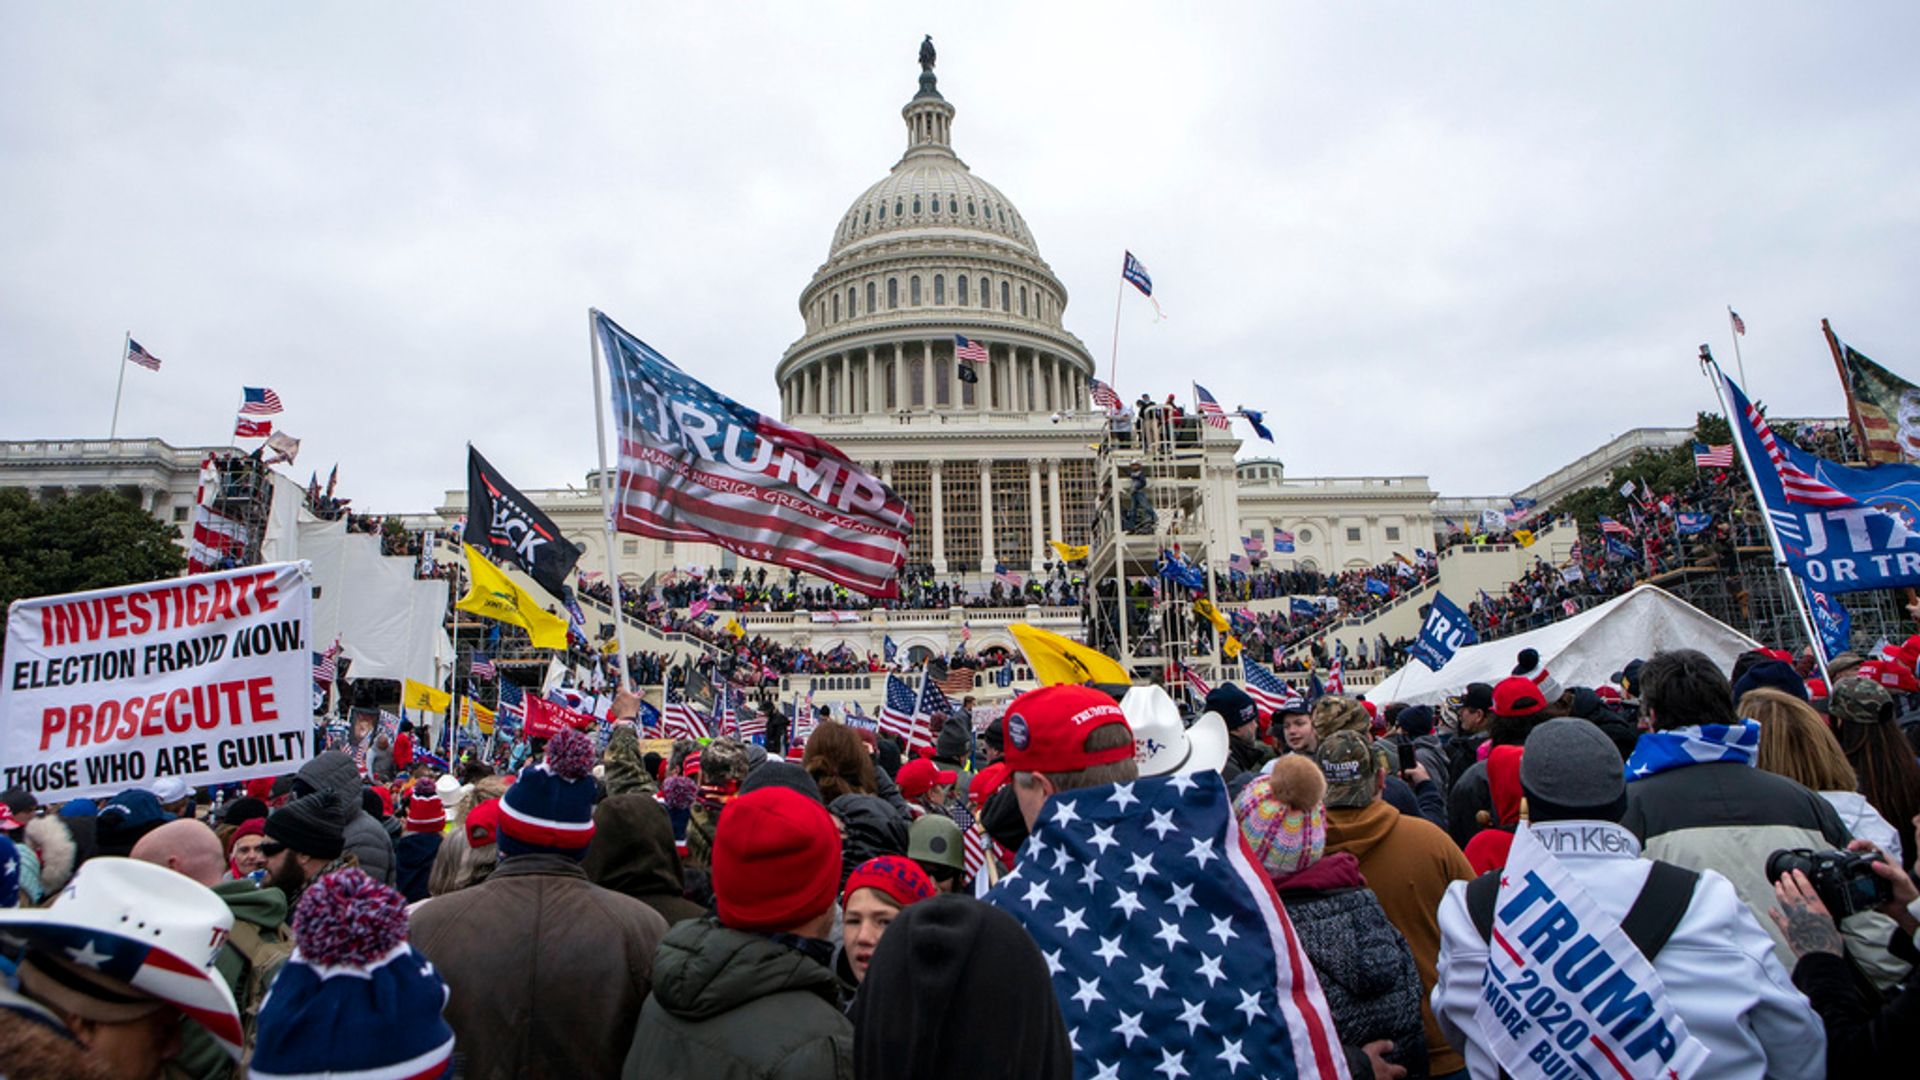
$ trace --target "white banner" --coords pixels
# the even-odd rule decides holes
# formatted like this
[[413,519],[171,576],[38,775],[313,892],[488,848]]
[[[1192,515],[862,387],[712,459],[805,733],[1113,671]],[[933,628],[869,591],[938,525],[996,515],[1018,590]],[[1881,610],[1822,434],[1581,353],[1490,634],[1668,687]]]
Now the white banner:
[[251,567],[135,586],[19,601],[10,608],[0,692],[0,788],[21,786],[48,802],[107,796],[172,777],[196,786],[288,773],[313,756],[309,566],[303,562]]
[[[1496,900],[1488,969],[1475,1019],[1496,1059],[1517,1080],[1578,1076],[1600,1078],[1686,1080],[1706,1061],[1707,1048],[1691,1036],[1667,998],[1662,979],[1617,923],[1603,913],[1528,825],[1518,826]],[[1538,828],[1560,843],[1562,831],[1550,824]],[[1632,844],[1632,836],[1612,825],[1608,829]]]

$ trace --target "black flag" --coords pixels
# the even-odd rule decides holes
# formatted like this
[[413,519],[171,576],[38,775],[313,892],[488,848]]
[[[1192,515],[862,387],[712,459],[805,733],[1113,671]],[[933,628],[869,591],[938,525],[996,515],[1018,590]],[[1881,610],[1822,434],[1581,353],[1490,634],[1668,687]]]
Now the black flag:
[[957,377],[961,383],[974,384],[978,382],[978,376],[971,363],[961,363],[957,369]]
[[478,550],[517,566],[555,597],[563,597],[567,579],[581,555],[581,549],[563,537],[551,519],[523,496],[492,467],[476,449],[469,445],[468,512],[463,539]]

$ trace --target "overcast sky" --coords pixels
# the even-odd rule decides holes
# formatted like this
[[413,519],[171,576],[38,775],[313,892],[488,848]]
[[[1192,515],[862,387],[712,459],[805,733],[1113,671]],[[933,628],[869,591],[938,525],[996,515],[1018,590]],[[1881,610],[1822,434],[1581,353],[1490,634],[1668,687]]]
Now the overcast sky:
[[585,308],[595,304],[720,391],[776,412],[773,364],[803,328],[795,305],[846,206],[900,157],[920,35],[934,35],[959,155],[1018,205],[1072,298],[1064,319],[1105,367],[1122,248],[1150,266],[1168,321],[1129,297],[1120,334],[1119,390],[1181,393],[1196,376],[1224,402],[1268,409],[1290,475],[1426,474],[1445,495],[1508,493],[1632,426],[1683,424],[1714,402],[1692,359],[1702,340],[1732,360],[1725,306],[1741,311],[1751,388],[1779,415],[1837,415],[1843,404],[1818,319],[1891,368],[1920,380],[1913,311],[1920,292],[1920,5],[1889,4],[1016,4],[809,3],[746,19],[637,4],[0,4],[0,438],[104,437],[126,330],[166,362],[160,374],[129,368],[120,433],[224,444],[240,385],[271,385],[288,405],[280,423],[305,441],[297,472],[339,464],[341,492],[369,511],[422,511],[462,484],[469,438],[522,488],[579,483],[595,458]]

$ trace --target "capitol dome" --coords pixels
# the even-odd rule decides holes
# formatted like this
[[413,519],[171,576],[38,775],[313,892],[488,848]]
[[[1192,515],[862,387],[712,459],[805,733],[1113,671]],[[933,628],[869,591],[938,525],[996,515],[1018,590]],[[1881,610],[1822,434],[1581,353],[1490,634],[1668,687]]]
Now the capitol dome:
[[[1068,293],[1043,258],[1023,215],[1000,190],[974,174],[952,149],[953,107],[938,91],[930,42],[922,49],[919,90],[901,110],[909,135],[906,151],[889,173],[856,198],[835,225],[827,257],[799,298],[806,333],[787,350],[777,369],[784,418],[828,434],[833,427],[920,416],[996,418],[999,423],[1085,408],[1093,366],[1084,345],[1061,324]],[[963,340],[986,351],[984,360],[955,358]]]

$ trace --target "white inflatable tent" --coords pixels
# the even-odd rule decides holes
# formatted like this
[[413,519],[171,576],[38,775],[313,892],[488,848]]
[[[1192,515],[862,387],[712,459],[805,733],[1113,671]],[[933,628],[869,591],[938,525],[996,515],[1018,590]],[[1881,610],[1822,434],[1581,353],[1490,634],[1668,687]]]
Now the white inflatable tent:
[[1630,659],[1651,657],[1657,651],[1684,647],[1700,650],[1729,672],[1740,653],[1760,647],[1757,642],[1656,586],[1642,585],[1622,596],[1580,614],[1533,631],[1459,649],[1438,673],[1413,661],[1364,694],[1373,703],[1437,704],[1473,682],[1495,683],[1511,674],[1520,650],[1534,648],[1552,677],[1564,687],[1605,685]]

